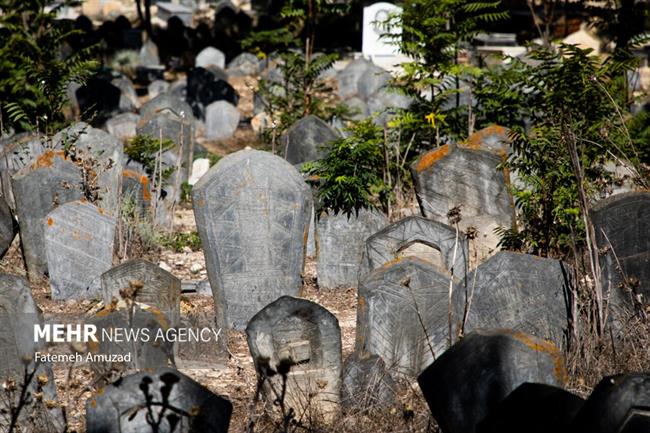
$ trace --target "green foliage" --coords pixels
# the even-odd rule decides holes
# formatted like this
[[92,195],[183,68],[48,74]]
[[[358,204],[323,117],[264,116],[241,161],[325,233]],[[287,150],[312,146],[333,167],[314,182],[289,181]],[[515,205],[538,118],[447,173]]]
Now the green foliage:
[[353,212],[357,212],[362,208],[369,208],[387,204],[390,191],[384,180],[384,152],[383,147],[384,141],[383,130],[369,119],[353,125],[350,129],[351,136],[333,141],[329,146],[327,156],[320,160],[304,164],[302,170],[313,178],[317,191],[316,195],[318,206],[318,214],[323,210],[335,213],[342,212],[349,216]]
[[647,166],[650,166],[650,111],[642,111],[628,120],[628,129],[634,145],[638,153],[638,157],[641,162]]
[[191,203],[192,193],[192,185],[191,185],[187,182],[183,182],[181,185],[180,198],[181,202],[187,203]]
[[[161,154],[168,150],[172,149],[175,145],[173,141],[169,139],[164,139],[161,144],[160,140],[148,135],[138,135],[129,141],[129,142],[124,148],[124,153],[132,160],[141,163],[149,176],[153,176],[156,171],[156,166],[158,159],[158,154]],[[170,167],[163,170],[162,176],[163,180],[168,179],[174,169]]]
[[199,234],[195,230],[190,232],[179,232],[162,235],[159,241],[161,246],[170,248],[177,252],[182,252],[185,247],[189,248],[193,251],[199,251],[201,248],[201,242]]
[[2,101],[2,120],[6,128],[13,128],[17,131],[36,130],[50,133],[59,129],[64,124],[62,110],[67,100],[66,92],[68,84],[72,82],[83,83],[98,68],[98,63],[90,59],[91,55],[90,49],[64,54],[66,41],[72,39],[78,33],[74,30],[66,30],[56,25],[55,18],[59,8],[75,2],[66,1],[46,14],[45,6],[51,2],[43,0],[0,0],[0,31],[0,101]]

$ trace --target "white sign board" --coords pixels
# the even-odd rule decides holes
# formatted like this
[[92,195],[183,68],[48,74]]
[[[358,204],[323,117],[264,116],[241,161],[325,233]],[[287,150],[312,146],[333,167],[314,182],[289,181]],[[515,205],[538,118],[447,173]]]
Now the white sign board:
[[[397,47],[391,42],[390,38],[382,37],[382,34],[387,33],[386,28],[382,25],[391,15],[401,14],[402,8],[390,3],[380,2],[364,8],[363,13],[362,46],[362,52],[365,57],[374,58],[378,56],[384,56],[393,57],[399,55]],[[392,34],[397,35],[401,34],[401,29],[393,29]]]

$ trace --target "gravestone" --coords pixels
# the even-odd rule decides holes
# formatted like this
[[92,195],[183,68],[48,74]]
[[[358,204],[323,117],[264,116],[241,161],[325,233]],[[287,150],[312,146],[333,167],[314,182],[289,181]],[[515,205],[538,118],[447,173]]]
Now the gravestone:
[[437,256],[428,258],[422,255],[417,256],[428,261],[449,273],[453,267],[455,276],[461,279],[465,277],[469,263],[469,251],[468,242],[463,232],[456,233],[455,229],[443,223],[416,216],[409,216],[385,227],[368,238],[365,244],[364,261],[361,271],[362,275],[380,267],[385,264],[394,260],[401,256],[402,252],[416,244],[423,244],[436,250],[440,253],[441,263],[437,263]]
[[459,143],[460,147],[466,147],[471,149],[491,151],[492,152],[502,156],[507,156],[511,150],[511,140],[509,136],[511,132],[508,128],[493,124],[474,133],[467,138],[467,140]]
[[143,218],[149,211],[151,204],[151,191],[148,177],[144,172],[140,172],[128,169],[123,171],[122,204],[127,200],[133,200],[134,212],[138,217]]
[[338,94],[341,99],[345,99],[354,96],[359,96],[359,86],[360,82],[366,79],[366,72],[374,65],[366,59],[361,58],[352,61],[341,71],[337,74],[338,84]]
[[[38,392],[42,393],[42,400],[28,398],[21,408],[21,414],[18,419],[18,431],[36,431],[59,432],[63,431],[61,408],[57,406],[56,386],[50,363],[41,363],[37,366],[35,362],[35,352],[47,353],[47,347],[43,341],[34,341],[34,325],[43,325],[42,312],[34,300],[28,283],[23,278],[7,274],[0,274],[0,383],[13,378],[19,390],[11,396],[5,392],[0,403],[3,412],[9,409],[7,406],[11,397],[14,409],[18,404],[18,398],[26,369],[30,373],[36,368],[35,379],[30,382],[27,388],[31,394]],[[7,429],[9,417],[1,417],[0,428]]]
[[[401,27],[395,26],[389,30],[385,27],[383,23],[392,16],[401,14],[402,8],[393,4],[385,2],[379,2],[363,8],[362,37],[362,52],[364,56],[380,63],[389,62],[394,62],[399,63],[400,56],[398,48],[391,38],[399,38],[401,34]],[[390,33],[390,37],[384,36]]]
[[421,211],[425,217],[446,223],[450,211],[460,206],[461,219],[459,223],[461,230],[466,231],[468,227],[476,228],[479,253],[479,260],[486,258],[497,246],[499,239],[493,230],[498,227],[510,228],[514,223],[514,209],[513,202],[509,189],[507,172],[500,171],[496,168],[502,161],[502,157],[489,151],[464,148],[451,144],[442,146],[423,155],[414,162],[411,168]]
[[57,206],[70,201],[78,200],[82,198],[81,186],[82,178],[79,168],[73,163],[65,158],[63,151],[48,150],[41,155],[29,166],[17,173],[12,179],[12,189],[16,204],[16,217],[18,221],[24,258],[30,280],[36,280],[42,277],[47,271],[47,262],[44,246],[44,230],[43,221],[47,214]]
[[148,135],[156,139],[162,138],[164,140],[168,139],[172,141],[178,146],[182,144],[185,149],[189,149],[192,143],[192,123],[189,117],[191,114],[185,116],[185,117],[178,115],[174,112],[163,108],[160,112],[149,117],[142,116],[137,127],[137,135]]
[[631,433],[642,433],[650,431],[650,375],[642,373],[634,373],[625,375],[616,375],[603,378],[595,388],[574,419],[570,431],[574,433],[606,433],[610,432]]
[[367,68],[362,79],[358,83],[358,92],[361,98],[367,101],[373,95],[387,87],[391,79],[391,75],[385,70],[371,63]]
[[532,382],[560,386],[566,381],[566,374],[562,354],[553,344],[521,332],[509,330],[491,330],[471,332],[440,356],[425,370],[418,376],[418,382],[430,409],[442,431],[446,433],[475,433],[477,425],[513,391],[525,382]]
[[113,298],[122,299],[122,291],[133,286],[136,290],[133,298],[136,302],[149,305],[156,308],[166,315],[170,322],[170,326],[177,326],[180,321],[180,303],[181,283],[176,277],[154,264],[143,259],[135,259],[121,264],[112,268],[101,275],[102,298],[105,305],[109,305]]
[[[91,433],[135,433],[154,431],[147,419],[147,414],[150,410],[154,419],[161,418],[161,423],[157,428],[160,433],[178,433],[201,432],[227,433],[233,405],[227,400],[215,394],[175,369],[167,368],[159,368],[152,371],[136,373],[123,377],[86,401],[86,432]],[[169,416],[176,413],[176,417]]]
[[217,311],[218,327],[226,324],[242,330],[250,318],[262,308],[282,295],[297,295],[301,287],[301,279],[312,201],[310,189],[296,169],[281,158],[266,152],[245,149],[224,157],[193,186],[193,207],[198,230],[204,250],[206,265]]
[[111,84],[120,89],[121,95],[120,93],[119,108],[121,112],[130,112],[134,111],[140,107],[140,103],[135,89],[132,83],[128,78],[124,77],[119,77],[111,80]]
[[192,166],[191,174],[188,183],[193,186],[197,183],[199,179],[209,171],[210,167],[210,160],[207,158],[198,158],[193,161]]
[[[355,351],[380,355],[391,371],[413,377],[418,374],[447,348],[449,336],[449,304],[450,276],[442,273],[435,267],[427,262],[414,257],[407,257],[385,265],[366,276],[360,283],[358,297]],[[451,309],[453,323],[461,319],[459,306],[452,302]],[[452,280],[452,291],[459,291],[458,280]],[[452,329],[452,335],[456,336],[456,330]]]
[[94,128],[83,122],[78,122],[59,132],[53,138],[53,144],[59,148],[71,145],[76,158],[82,161],[85,166],[93,167],[91,172],[86,174],[88,183],[94,188],[98,206],[110,216],[117,217],[119,213],[119,199],[121,192],[122,154],[123,144],[115,137],[102,130]]
[[205,134],[207,139],[212,140],[224,140],[232,137],[236,130],[240,120],[240,114],[237,108],[226,101],[223,100],[214,102],[207,106],[205,110],[206,128]]
[[286,391],[285,403],[287,410],[294,409],[295,413],[310,417],[319,415],[328,420],[332,419],[338,410],[339,401],[342,349],[339,323],[335,316],[319,304],[303,299],[287,296],[283,296],[264,308],[251,319],[246,329],[248,345],[259,377],[267,380],[263,390],[270,404],[279,397],[274,394],[283,387],[283,376],[286,376]]
[[16,226],[9,206],[5,200],[4,197],[0,196],[0,258],[2,258],[12,243],[16,233]]
[[568,428],[571,422],[584,403],[584,399],[563,389],[545,384],[533,383],[524,383],[514,390],[477,425],[477,433],[547,433],[551,432],[568,433]]
[[252,76],[257,75],[260,71],[260,61],[256,55],[247,52],[243,52],[234,58],[228,65],[226,71],[229,76]]
[[124,143],[128,141],[137,135],[137,125],[141,116],[134,113],[123,113],[112,117],[106,122],[105,127],[107,132],[119,140]]
[[332,289],[338,287],[357,287],[359,270],[361,265],[364,246],[367,238],[385,226],[388,222],[387,218],[380,212],[374,210],[360,209],[357,216],[352,213],[349,217],[343,213],[332,215],[322,212],[316,224],[317,270],[319,287],[325,289]]
[[343,367],[341,390],[341,403],[343,407],[355,410],[365,410],[378,407],[390,407],[395,403],[398,391],[398,387],[381,357],[366,353],[354,353],[345,360]]
[[471,296],[471,306],[467,318],[466,330],[482,328],[508,328],[527,333],[553,342],[560,347],[564,346],[569,319],[572,275],[572,270],[561,261],[520,253],[503,251],[495,254],[468,275],[466,282],[466,291],[458,292],[459,303],[463,304]]
[[351,114],[352,120],[358,121],[366,118],[370,113],[367,105],[365,101],[360,98],[356,96],[352,96],[344,101],[343,102],[352,113]]
[[193,14],[193,10],[185,6],[179,4],[168,2],[156,2],[157,9],[157,17],[163,21],[167,21],[175,17],[179,19],[182,23],[184,25],[189,27],[192,26]]
[[284,154],[287,161],[294,165],[300,164],[322,158],[326,153],[325,147],[332,141],[339,138],[338,134],[326,123],[315,115],[310,115],[301,119],[292,125],[283,137]]
[[43,221],[44,229],[44,243],[50,284],[52,291],[52,299],[76,299],[97,297],[100,293],[100,284],[99,277],[112,266],[116,221],[96,206],[84,201],[75,201],[66,203],[52,210]]
[[140,114],[142,118],[148,118],[152,117],[156,114],[163,112],[170,112],[185,119],[192,119],[191,115],[192,110],[189,104],[177,96],[169,92],[165,93],[162,93],[151,99],[143,105],[140,110]]
[[614,303],[618,305],[629,304],[631,295],[644,303],[650,302],[650,228],[648,224],[650,220],[650,192],[631,192],[617,195],[598,202],[591,211],[597,245],[604,253],[599,255],[601,270],[601,281],[604,291],[611,292]]
[[376,114],[378,118],[375,122],[379,122],[379,124],[385,124],[389,117],[391,115],[402,109],[408,109],[413,100],[409,97],[387,88],[382,88],[367,98],[367,110],[369,114]]
[[214,47],[209,46],[200,51],[196,57],[195,63],[195,67],[205,68],[212,65],[224,69],[226,65],[226,58],[224,53],[218,49]]
[[148,39],[143,44],[139,51],[138,56],[138,64],[142,67],[155,67],[161,64],[159,57],[158,49],[156,44],[152,40]]
[[156,80],[151,82],[147,87],[148,94],[150,98],[155,98],[155,97],[168,91],[171,85],[166,81],[162,80]]
[[221,78],[215,70],[197,67],[188,72],[187,81],[186,98],[192,109],[196,118],[205,118],[205,108],[212,103],[218,101],[226,101],[237,107],[239,96],[235,89],[222,76]]
[[90,118],[99,123],[104,121],[120,111],[121,90],[116,86],[112,84],[109,77],[102,76],[98,76],[88,79],[85,84],[76,90],[75,95],[77,101],[79,105],[79,111],[84,118]]

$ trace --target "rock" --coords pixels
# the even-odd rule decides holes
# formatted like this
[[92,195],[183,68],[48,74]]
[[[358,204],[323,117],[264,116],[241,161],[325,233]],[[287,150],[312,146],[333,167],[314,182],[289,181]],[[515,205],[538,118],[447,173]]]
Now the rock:
[[14,221],[11,210],[4,197],[0,196],[0,258],[2,258],[11,245],[16,234],[17,226]]
[[632,297],[641,302],[646,304],[650,302],[650,229],[647,222],[650,221],[650,192],[633,192],[616,195],[598,202],[591,211],[597,245],[604,254],[599,254],[601,271],[601,283],[604,291],[612,294],[613,304],[620,308],[622,305],[632,306]]
[[491,330],[470,333],[440,356],[418,377],[418,382],[433,415],[444,433],[475,433],[477,425],[511,393],[523,383],[530,382],[560,386],[566,381],[563,357],[558,349],[551,343],[520,332],[509,330]]
[[203,68],[194,68],[188,73],[187,80],[187,91],[186,98],[192,109],[196,118],[204,118],[206,107],[212,103],[218,101],[225,101],[237,107],[239,99],[239,95],[231,85],[223,78],[218,76],[214,71]]
[[82,178],[79,168],[65,157],[63,151],[48,150],[37,158],[32,164],[19,172],[12,178],[12,188],[16,203],[16,217],[19,224],[24,260],[30,280],[39,280],[47,271],[47,262],[44,245],[44,219],[50,211],[59,205],[82,198]]
[[[413,377],[417,375],[436,358],[440,356],[448,346],[449,337],[449,296],[450,276],[442,273],[435,267],[429,263],[414,257],[409,257],[386,265],[372,272],[361,281],[358,294],[357,325],[355,351],[372,353],[381,356],[385,363],[390,366],[391,371]],[[456,322],[462,319],[460,307],[452,302],[451,308],[453,325],[451,330],[453,339],[456,334]],[[451,288],[455,291],[459,290],[459,281],[453,279]]]
[[266,379],[263,390],[271,406],[277,397],[273,390],[281,390],[285,381],[287,389],[284,401],[288,411],[292,407],[296,414],[303,414],[311,418],[317,413],[326,420],[334,419],[338,410],[339,400],[342,350],[340,329],[338,321],[334,315],[318,304],[307,300],[288,296],[283,296],[264,308],[251,319],[246,329],[247,340],[258,376]]
[[352,112],[352,119],[357,121],[365,119],[370,114],[367,103],[360,98],[356,96],[352,96],[344,101],[344,103]]
[[571,422],[584,403],[582,398],[563,389],[545,384],[533,383],[524,383],[511,392],[499,405],[495,407],[477,427],[477,433],[519,433],[523,432],[532,433],[566,432]]
[[354,60],[347,65],[346,68],[338,73],[338,94],[341,99],[345,99],[354,96],[360,96],[359,82],[367,78],[366,74],[368,70],[375,66],[370,62],[362,58]]
[[208,66],[213,65],[218,67],[222,69],[225,68],[226,58],[224,53],[218,49],[210,46],[203,49],[197,56],[195,62],[195,66],[204,68]]
[[252,76],[257,75],[260,71],[260,60],[252,53],[243,52],[233,59],[228,65],[226,71],[229,76]]
[[[467,239],[462,232],[456,233],[455,229],[443,223],[416,216],[409,216],[387,226],[367,238],[365,244],[364,261],[361,271],[363,275],[401,257],[412,255],[429,262],[440,269],[450,274],[453,268],[455,277],[461,279],[465,277],[469,264],[469,248]],[[429,248],[430,252],[425,249],[412,254],[406,253],[416,245],[422,245]]]
[[[233,405],[227,400],[217,395],[178,371],[170,368],[158,368],[152,371],[136,373],[121,378],[86,401],[86,432],[91,433],[132,433],[150,431],[152,427],[147,420],[147,413],[151,411],[156,420],[160,415],[161,423],[157,428],[159,432],[185,431],[227,433]],[[169,425],[173,419],[177,424]],[[171,417],[174,412],[177,416]]]
[[363,79],[359,79],[357,86],[359,95],[362,99],[367,100],[374,94],[381,90],[386,88],[391,79],[391,75],[385,70],[371,63],[364,71]]
[[108,133],[124,143],[128,141],[137,135],[137,125],[141,116],[134,113],[122,113],[111,118],[106,122],[105,127]]
[[322,158],[326,153],[325,147],[332,141],[339,138],[338,134],[326,123],[315,115],[310,115],[301,119],[289,128],[283,138],[282,142],[285,159],[289,162],[294,165],[300,164]]
[[121,112],[129,112],[134,111],[140,107],[140,103],[135,89],[133,85],[129,79],[125,77],[119,77],[111,80],[111,84],[119,88],[121,93],[120,97],[119,108]]
[[366,240],[371,235],[385,226],[388,222],[386,217],[381,212],[362,209],[357,214],[348,216],[344,214],[329,215],[323,212],[317,222],[316,231],[318,285],[322,289],[332,289],[338,287],[357,287],[359,270],[362,262],[362,255]]
[[650,375],[641,373],[610,376],[602,379],[575,417],[569,431],[576,433],[606,433],[610,432],[633,433],[642,433],[650,431],[650,414],[648,410],[650,406]]
[[378,407],[390,407],[395,403],[398,390],[397,385],[391,376],[382,358],[376,355],[353,353],[346,360],[343,366],[341,393],[341,402],[343,407],[355,410],[365,410]]
[[180,301],[181,285],[180,281],[165,269],[143,259],[136,259],[121,264],[112,268],[101,275],[101,288],[104,305],[110,305],[114,297],[119,300],[124,298],[122,291],[134,291],[131,298],[139,303],[149,305],[156,308],[163,313],[169,320],[168,326],[177,326],[180,322]]
[[193,161],[191,173],[188,183],[193,186],[198,182],[200,178],[208,172],[210,168],[210,160],[206,158],[198,158]]
[[153,67],[161,65],[160,59],[159,58],[158,49],[155,43],[151,40],[146,40],[143,44],[139,52],[138,58],[138,62],[140,66],[147,67]]
[[193,188],[193,205],[197,227],[204,250],[206,265],[217,311],[219,327],[233,326],[237,329],[243,329],[250,318],[262,308],[282,295],[297,295],[300,290],[306,240],[312,203],[311,190],[295,168],[281,158],[266,152],[251,150],[242,150],[222,158]]
[[104,214],[103,210],[87,202],[76,201],[66,203],[52,210],[43,221],[44,229],[44,243],[50,284],[52,291],[52,299],[59,300],[96,298],[100,293],[99,278],[101,274],[111,268],[112,263],[116,223],[116,219]]
[[512,252],[498,252],[468,275],[466,283],[468,293],[458,292],[459,303],[464,304],[466,296],[472,296],[471,307],[467,316],[466,330],[497,328],[508,328],[527,333],[553,342],[560,347],[564,346],[569,318],[572,277],[573,271],[564,263],[556,260]]
[[206,127],[206,138],[213,140],[224,140],[232,137],[238,126],[240,118],[240,114],[237,108],[228,102],[223,100],[214,102],[207,106],[205,111]]
[[[498,227],[510,228],[514,223],[514,207],[506,175],[496,167],[503,161],[501,157],[489,151],[468,149],[449,144],[440,147],[421,156],[411,167],[420,208],[425,217],[441,222],[448,222],[448,212],[460,208],[460,229],[466,232],[470,226],[478,232],[477,242],[479,250],[479,260],[485,259],[497,246],[499,239],[493,230]],[[455,178],[454,182],[448,181]]]
[[147,87],[148,94],[150,98],[154,98],[159,95],[165,93],[170,89],[170,85],[167,81],[161,80],[156,80],[151,82]]
[[203,266],[202,265],[197,263],[193,263],[190,268],[190,272],[193,274],[198,274],[203,268]]

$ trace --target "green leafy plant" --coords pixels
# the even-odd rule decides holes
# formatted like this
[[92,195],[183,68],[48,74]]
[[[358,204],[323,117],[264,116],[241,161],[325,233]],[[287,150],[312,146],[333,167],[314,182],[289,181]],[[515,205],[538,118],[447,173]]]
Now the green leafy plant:
[[[148,135],[138,135],[130,140],[128,144],[124,147],[124,151],[127,156],[134,161],[141,163],[150,177],[159,169],[155,166],[159,163],[159,155],[170,149],[174,148],[175,144],[172,140],[168,139],[160,140]],[[168,179],[174,171],[173,167],[162,168],[161,178],[164,180]]]
[[161,246],[171,248],[177,252],[182,252],[185,247],[189,248],[193,251],[199,251],[201,248],[201,241],[197,231],[193,231],[191,232],[180,232],[162,235],[159,241]]
[[94,73],[99,65],[92,57],[92,48],[80,50],[65,54],[63,48],[66,42],[77,35],[77,30],[67,30],[56,22],[56,15],[60,8],[76,2],[64,1],[47,13],[44,8],[51,2],[43,0],[0,0],[0,30],[0,99],[2,103],[2,121],[5,128],[12,128],[17,131],[36,130],[50,134],[62,127],[64,123],[63,108],[67,101],[67,86],[72,82],[82,83]]

